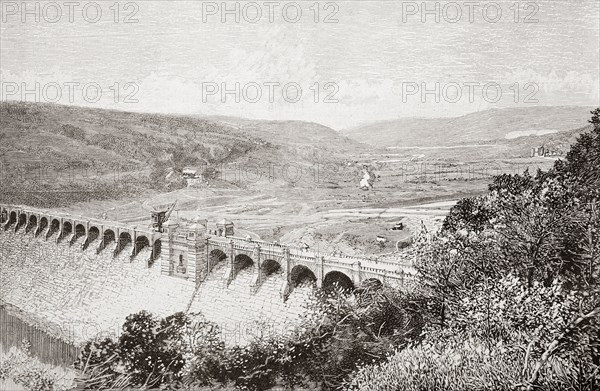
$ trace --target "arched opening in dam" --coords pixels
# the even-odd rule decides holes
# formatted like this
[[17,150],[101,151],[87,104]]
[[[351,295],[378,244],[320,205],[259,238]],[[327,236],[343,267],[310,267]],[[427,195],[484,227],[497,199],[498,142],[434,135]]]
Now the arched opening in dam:
[[72,239],[71,240],[70,244],[74,244],[79,238],[87,236],[86,235],[86,227],[81,224],[77,224],[75,227],[75,233]]
[[141,235],[136,238],[135,243],[133,255],[137,255],[139,254],[141,250],[150,246],[149,239],[145,236]]
[[39,224],[34,234],[36,237],[43,232],[48,228],[48,219],[45,217],[41,217]]
[[227,255],[222,251],[218,249],[215,249],[210,252],[209,257],[209,269],[211,270],[221,262],[227,259]]
[[103,236],[103,240],[105,245],[107,245],[110,243],[115,241],[115,235],[114,231],[108,229],[104,231]]
[[315,274],[307,267],[302,265],[297,265],[292,268],[290,275],[290,280],[292,284],[292,288],[300,285],[306,283],[313,283],[317,281]]
[[128,233],[130,232],[122,232],[119,236],[118,240],[117,245],[113,254],[114,257],[118,256],[126,247],[132,243],[132,239],[130,234]]
[[98,254],[103,250],[111,243],[115,241],[115,232],[109,229],[106,229],[102,234],[102,239],[97,249],[96,248],[96,253]]
[[27,216],[24,212],[19,215],[18,222],[15,228],[15,232],[19,230],[21,227],[26,225],[27,223]]
[[242,270],[250,268],[254,266],[254,261],[249,256],[242,254],[238,254],[234,259],[234,270],[236,275]]
[[77,224],[75,227],[75,234],[77,237],[81,237],[86,235],[86,230],[85,226],[81,224]]
[[61,240],[71,234],[73,230],[72,224],[70,222],[66,221],[63,222],[63,223],[61,232],[58,240],[60,241]]
[[8,221],[5,227],[5,229],[8,229],[11,225],[16,223],[17,221],[17,213],[14,211],[13,210],[10,214]]
[[54,233],[59,231],[60,229],[60,223],[58,219],[53,219],[51,222],[49,231],[48,232],[46,236],[46,239],[52,236]]
[[61,232],[66,235],[71,233],[73,229],[73,227],[71,223],[67,221],[63,222],[62,230]]
[[332,271],[327,274],[324,278],[322,288],[327,291],[331,291],[335,289],[340,289],[345,292],[353,291],[354,287],[353,280],[345,274],[341,272],[336,271]]
[[0,224],[5,225],[8,220],[8,213],[6,209],[4,208],[2,208],[0,214]]
[[90,245],[93,242],[100,236],[100,233],[98,228],[94,226],[93,226],[88,229],[88,231],[86,239],[82,245],[82,250],[86,250]]
[[281,266],[278,262],[274,260],[269,259],[262,262],[261,269],[262,274],[263,273],[264,277],[267,277],[273,274],[278,273],[282,270]]
[[93,242],[95,240],[100,236],[100,232],[98,228],[94,226],[93,226],[89,228],[88,235],[89,243]]
[[27,225],[25,231],[27,233],[29,232],[36,227],[37,227],[38,221],[37,223],[37,218],[35,215],[31,215],[29,218],[28,224]]

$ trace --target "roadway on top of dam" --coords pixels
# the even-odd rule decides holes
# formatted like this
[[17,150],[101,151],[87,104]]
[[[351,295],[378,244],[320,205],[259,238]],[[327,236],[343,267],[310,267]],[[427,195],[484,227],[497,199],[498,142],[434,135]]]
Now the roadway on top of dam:
[[[299,248],[266,241],[237,237],[221,237],[213,235],[207,235],[208,243],[213,247],[219,247],[225,249],[232,246],[238,251],[253,252],[259,247],[259,251],[266,256],[273,256],[281,258],[289,257],[292,261],[320,263],[333,267],[337,265],[344,269],[350,269],[356,267],[371,273],[384,275],[393,278],[412,278],[417,273],[411,263],[388,260],[384,260],[373,256],[320,255],[318,251],[311,251],[307,248]],[[7,213],[9,220],[11,214],[15,213],[18,222],[21,214],[37,215],[51,219],[63,219],[86,223],[90,226],[95,225],[114,228],[120,228],[124,230],[134,230],[141,233],[150,232],[154,236],[160,234],[152,229],[150,225],[142,227],[117,221],[89,218],[85,216],[63,212],[17,205],[2,205],[1,210]],[[182,225],[181,230],[186,232],[186,226]]]

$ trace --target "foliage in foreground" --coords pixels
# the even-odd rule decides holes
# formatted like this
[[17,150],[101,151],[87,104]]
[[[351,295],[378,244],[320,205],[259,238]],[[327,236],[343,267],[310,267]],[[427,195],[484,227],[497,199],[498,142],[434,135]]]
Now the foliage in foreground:
[[[437,390],[458,391],[517,390],[524,373],[529,373],[535,369],[530,361],[524,369],[514,363],[527,362],[526,351],[514,349],[499,342],[490,347],[484,341],[476,339],[464,339],[454,340],[450,339],[434,344],[425,343],[396,353],[386,362],[376,366],[365,367],[355,376],[349,390],[374,391],[422,391]],[[594,390],[598,383],[587,388],[579,388],[581,381],[577,363],[554,358],[542,371],[536,389],[547,390]]]
[[87,342],[77,366],[88,376],[86,387],[93,389],[116,389],[128,387],[156,387],[163,385],[188,389],[205,386],[228,385],[247,390],[264,390],[276,385],[295,386],[317,385],[321,389],[338,389],[359,366],[383,361],[394,351],[417,339],[421,332],[422,319],[409,307],[410,297],[393,290],[379,287],[366,287],[351,294],[340,291],[317,293],[301,324],[291,335],[259,338],[244,346],[225,347],[220,339],[219,330],[214,324],[204,321],[201,316],[178,313],[162,320],[146,312],[141,312],[128,317],[123,327],[123,333],[117,342],[111,339]]
[[[594,338],[586,327],[576,330],[571,327],[573,319],[580,319],[581,294],[575,291],[565,292],[557,282],[548,288],[537,282],[531,289],[518,277],[508,276],[493,284],[482,284],[467,292],[457,305],[456,316],[451,318],[445,329],[429,328],[423,343],[398,352],[382,365],[364,367],[354,376],[350,389],[355,390],[498,390],[530,389],[549,390],[596,390],[600,385],[598,374],[598,364],[593,361]],[[561,349],[553,351],[554,341],[560,341]],[[536,379],[533,389],[531,379]]]
[[72,382],[65,382],[62,375],[48,365],[41,363],[29,353],[28,343],[23,343],[22,350],[12,347],[7,354],[2,354],[0,362],[0,381],[10,380],[28,391],[61,391],[69,389]]
[[582,135],[563,162],[559,160],[549,172],[540,171],[533,176],[526,172],[522,175],[503,175],[495,178],[488,195],[460,201],[451,211],[439,233],[423,240],[417,240],[419,257],[416,265],[420,276],[420,293],[427,304],[420,308],[426,323],[423,344],[414,346],[396,354],[386,364],[362,368],[353,379],[352,389],[382,389],[415,390],[438,389],[473,390],[502,389],[553,390],[596,390],[600,384],[600,109],[596,109],[590,122],[595,126],[592,132]]
[[117,341],[109,337],[102,340],[88,342],[83,348],[76,366],[87,376],[86,387],[92,389],[107,389],[131,387],[156,387],[166,383],[176,385],[181,383],[183,374],[182,370],[186,362],[184,356],[190,349],[188,336],[195,334],[187,329],[204,330],[207,336],[214,335],[216,331],[213,326],[199,317],[189,317],[183,313],[179,313],[160,319],[145,311],[141,311],[126,318],[122,333]]
[[368,287],[348,295],[340,291],[318,293],[302,324],[291,335],[252,342],[249,346],[229,349],[225,358],[224,372],[232,383],[244,389],[261,390],[280,384],[288,387],[314,385],[323,390],[338,389],[359,366],[383,361],[394,351],[417,339],[421,332],[422,324],[420,316],[411,309],[409,296],[390,289],[375,287]]

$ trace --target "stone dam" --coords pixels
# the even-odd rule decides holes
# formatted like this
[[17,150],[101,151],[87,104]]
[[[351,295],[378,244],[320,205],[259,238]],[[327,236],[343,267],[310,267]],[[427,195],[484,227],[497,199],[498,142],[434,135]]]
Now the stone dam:
[[410,284],[415,276],[412,266],[366,258],[329,257],[277,244],[235,237],[232,222],[222,221],[212,230],[204,220],[184,227],[169,221],[159,230],[149,227],[139,227],[26,207],[4,205],[0,207],[0,298],[2,302],[16,307],[65,340],[77,344],[102,335],[118,335],[126,316],[144,309],[162,317],[178,311],[199,312],[208,320],[219,325],[226,345],[244,344],[254,336],[269,333],[281,333],[294,327],[306,310],[305,305],[315,289],[336,284],[350,288],[369,282],[399,286]]

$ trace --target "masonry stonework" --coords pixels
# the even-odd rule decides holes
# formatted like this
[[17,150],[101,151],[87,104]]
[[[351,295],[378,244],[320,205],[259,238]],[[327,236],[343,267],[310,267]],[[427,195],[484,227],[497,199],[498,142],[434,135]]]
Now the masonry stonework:
[[80,342],[96,337],[99,333],[118,334],[126,316],[144,309],[164,317],[178,311],[200,312],[209,320],[219,325],[226,344],[244,343],[257,334],[286,332],[298,323],[314,287],[335,284],[352,287],[371,280],[390,285],[407,285],[411,279],[410,268],[375,260],[340,257],[323,257],[313,253],[276,244],[233,237],[232,223],[222,221],[223,229],[212,231],[204,223],[183,227],[168,221],[161,230],[128,226],[115,222],[90,220],[86,218],[24,208],[0,206],[0,299],[48,323],[56,325],[65,340]]

